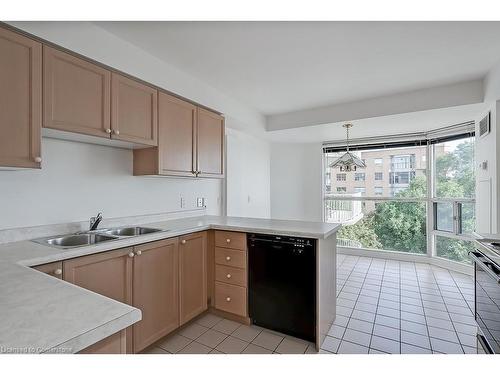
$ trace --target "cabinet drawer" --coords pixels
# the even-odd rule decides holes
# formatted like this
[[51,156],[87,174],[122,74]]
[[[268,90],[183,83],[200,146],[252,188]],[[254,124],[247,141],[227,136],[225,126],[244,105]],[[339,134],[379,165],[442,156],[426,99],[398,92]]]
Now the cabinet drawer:
[[243,316],[247,316],[247,289],[243,287],[222,283],[215,281],[215,306],[217,309],[232,313],[238,315]]
[[236,267],[241,268],[246,268],[246,252],[239,250],[235,250],[217,247],[215,249],[215,263],[218,264]]
[[244,269],[226,266],[220,265],[216,265],[215,272],[215,279],[218,281],[230,284],[246,287],[247,283],[246,270]]
[[229,248],[233,249],[246,250],[246,233],[226,231],[215,231],[215,245],[219,247]]

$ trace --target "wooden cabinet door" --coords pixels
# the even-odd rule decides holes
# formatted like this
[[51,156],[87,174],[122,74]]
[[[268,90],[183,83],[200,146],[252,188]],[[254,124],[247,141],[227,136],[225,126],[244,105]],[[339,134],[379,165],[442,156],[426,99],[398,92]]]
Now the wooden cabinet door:
[[200,177],[217,177],[222,178],[224,175],[223,165],[224,145],[224,117],[198,107],[197,114],[197,132],[196,137],[197,143],[196,168]]
[[158,142],[159,162],[159,173],[167,175],[194,176],[194,161],[194,142],[196,115],[196,106],[167,94],[160,92],[159,97],[158,110],[159,114],[158,119],[158,126],[159,138]]
[[180,237],[179,240],[179,266],[180,322],[181,325],[187,322],[207,309],[207,236],[206,232],[200,232]]
[[114,139],[146,145],[156,146],[158,143],[157,135],[158,131],[157,112],[157,90],[153,88],[119,74],[112,73],[112,99],[111,118],[112,138]]
[[[132,257],[128,256],[132,253],[132,247],[123,249],[71,259],[63,262],[63,279],[71,283],[118,301],[128,304],[132,304]],[[127,328],[127,352],[132,353],[132,332],[130,328]]]
[[30,39],[0,27],[0,161],[0,167],[29,168],[40,168],[41,137],[42,73],[42,45]]
[[142,320],[133,326],[134,341],[134,352],[140,351],[175,329],[179,326],[178,283],[178,239],[174,238],[141,245],[134,248],[136,255],[134,259],[133,276],[133,305],[142,311]]
[[43,95],[44,105],[44,116],[43,127],[107,138],[110,138],[110,98],[111,72],[97,65],[44,45],[44,65],[43,69],[44,85]]

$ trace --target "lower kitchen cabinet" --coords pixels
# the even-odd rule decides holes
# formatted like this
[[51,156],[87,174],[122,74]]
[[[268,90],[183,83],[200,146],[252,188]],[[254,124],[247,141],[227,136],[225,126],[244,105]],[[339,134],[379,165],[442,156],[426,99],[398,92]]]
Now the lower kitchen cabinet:
[[[63,262],[63,279],[66,281],[118,301],[128,304],[132,304],[132,265],[133,255],[132,248],[125,248],[117,250],[71,259]],[[93,345],[100,348],[98,352],[103,353],[106,348],[116,348],[116,343],[110,346],[110,341],[108,337],[106,342],[100,342]],[[132,353],[132,331],[130,327],[127,330],[127,352]]]
[[207,232],[199,232],[188,235],[179,238],[179,276],[180,306],[180,325],[184,324],[207,309]]
[[142,320],[133,325],[133,333],[134,353],[140,351],[175,329],[179,326],[179,257],[178,238],[172,238],[134,247],[135,253],[133,268],[133,305],[142,311]]
[[84,349],[77,353],[82,354],[127,354],[126,346],[127,348],[126,330],[122,330]]
[[207,310],[207,232],[198,232],[193,234],[147,243],[142,245],[100,253],[34,267],[39,271],[61,277],[66,281],[113,299],[134,306],[142,311],[142,320],[128,328],[96,343],[79,353],[137,353],[190,320]]

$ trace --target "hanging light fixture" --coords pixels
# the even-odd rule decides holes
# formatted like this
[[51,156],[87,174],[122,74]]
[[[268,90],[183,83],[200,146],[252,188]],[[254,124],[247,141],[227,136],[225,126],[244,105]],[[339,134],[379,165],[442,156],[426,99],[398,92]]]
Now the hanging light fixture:
[[346,128],[346,153],[341,156],[337,160],[330,164],[330,168],[340,168],[340,171],[344,172],[348,172],[355,171],[359,168],[366,168],[366,163],[358,157],[349,151],[349,130],[353,125],[349,123],[343,125],[344,128]]

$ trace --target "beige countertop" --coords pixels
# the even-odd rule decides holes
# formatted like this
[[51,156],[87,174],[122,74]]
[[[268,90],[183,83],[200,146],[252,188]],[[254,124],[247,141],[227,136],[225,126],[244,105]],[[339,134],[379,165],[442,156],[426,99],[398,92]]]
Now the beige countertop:
[[93,245],[70,249],[57,249],[29,241],[10,242],[0,245],[0,353],[13,351],[20,352],[76,352],[100,340],[133,324],[141,319],[140,310],[28,268],[32,266],[107,251],[209,229],[215,229],[253,233],[286,235],[319,239],[326,239],[339,230],[341,225],[313,222],[214,216],[199,216],[152,223],[143,226],[160,229],[164,231],[145,235],[115,240]]

